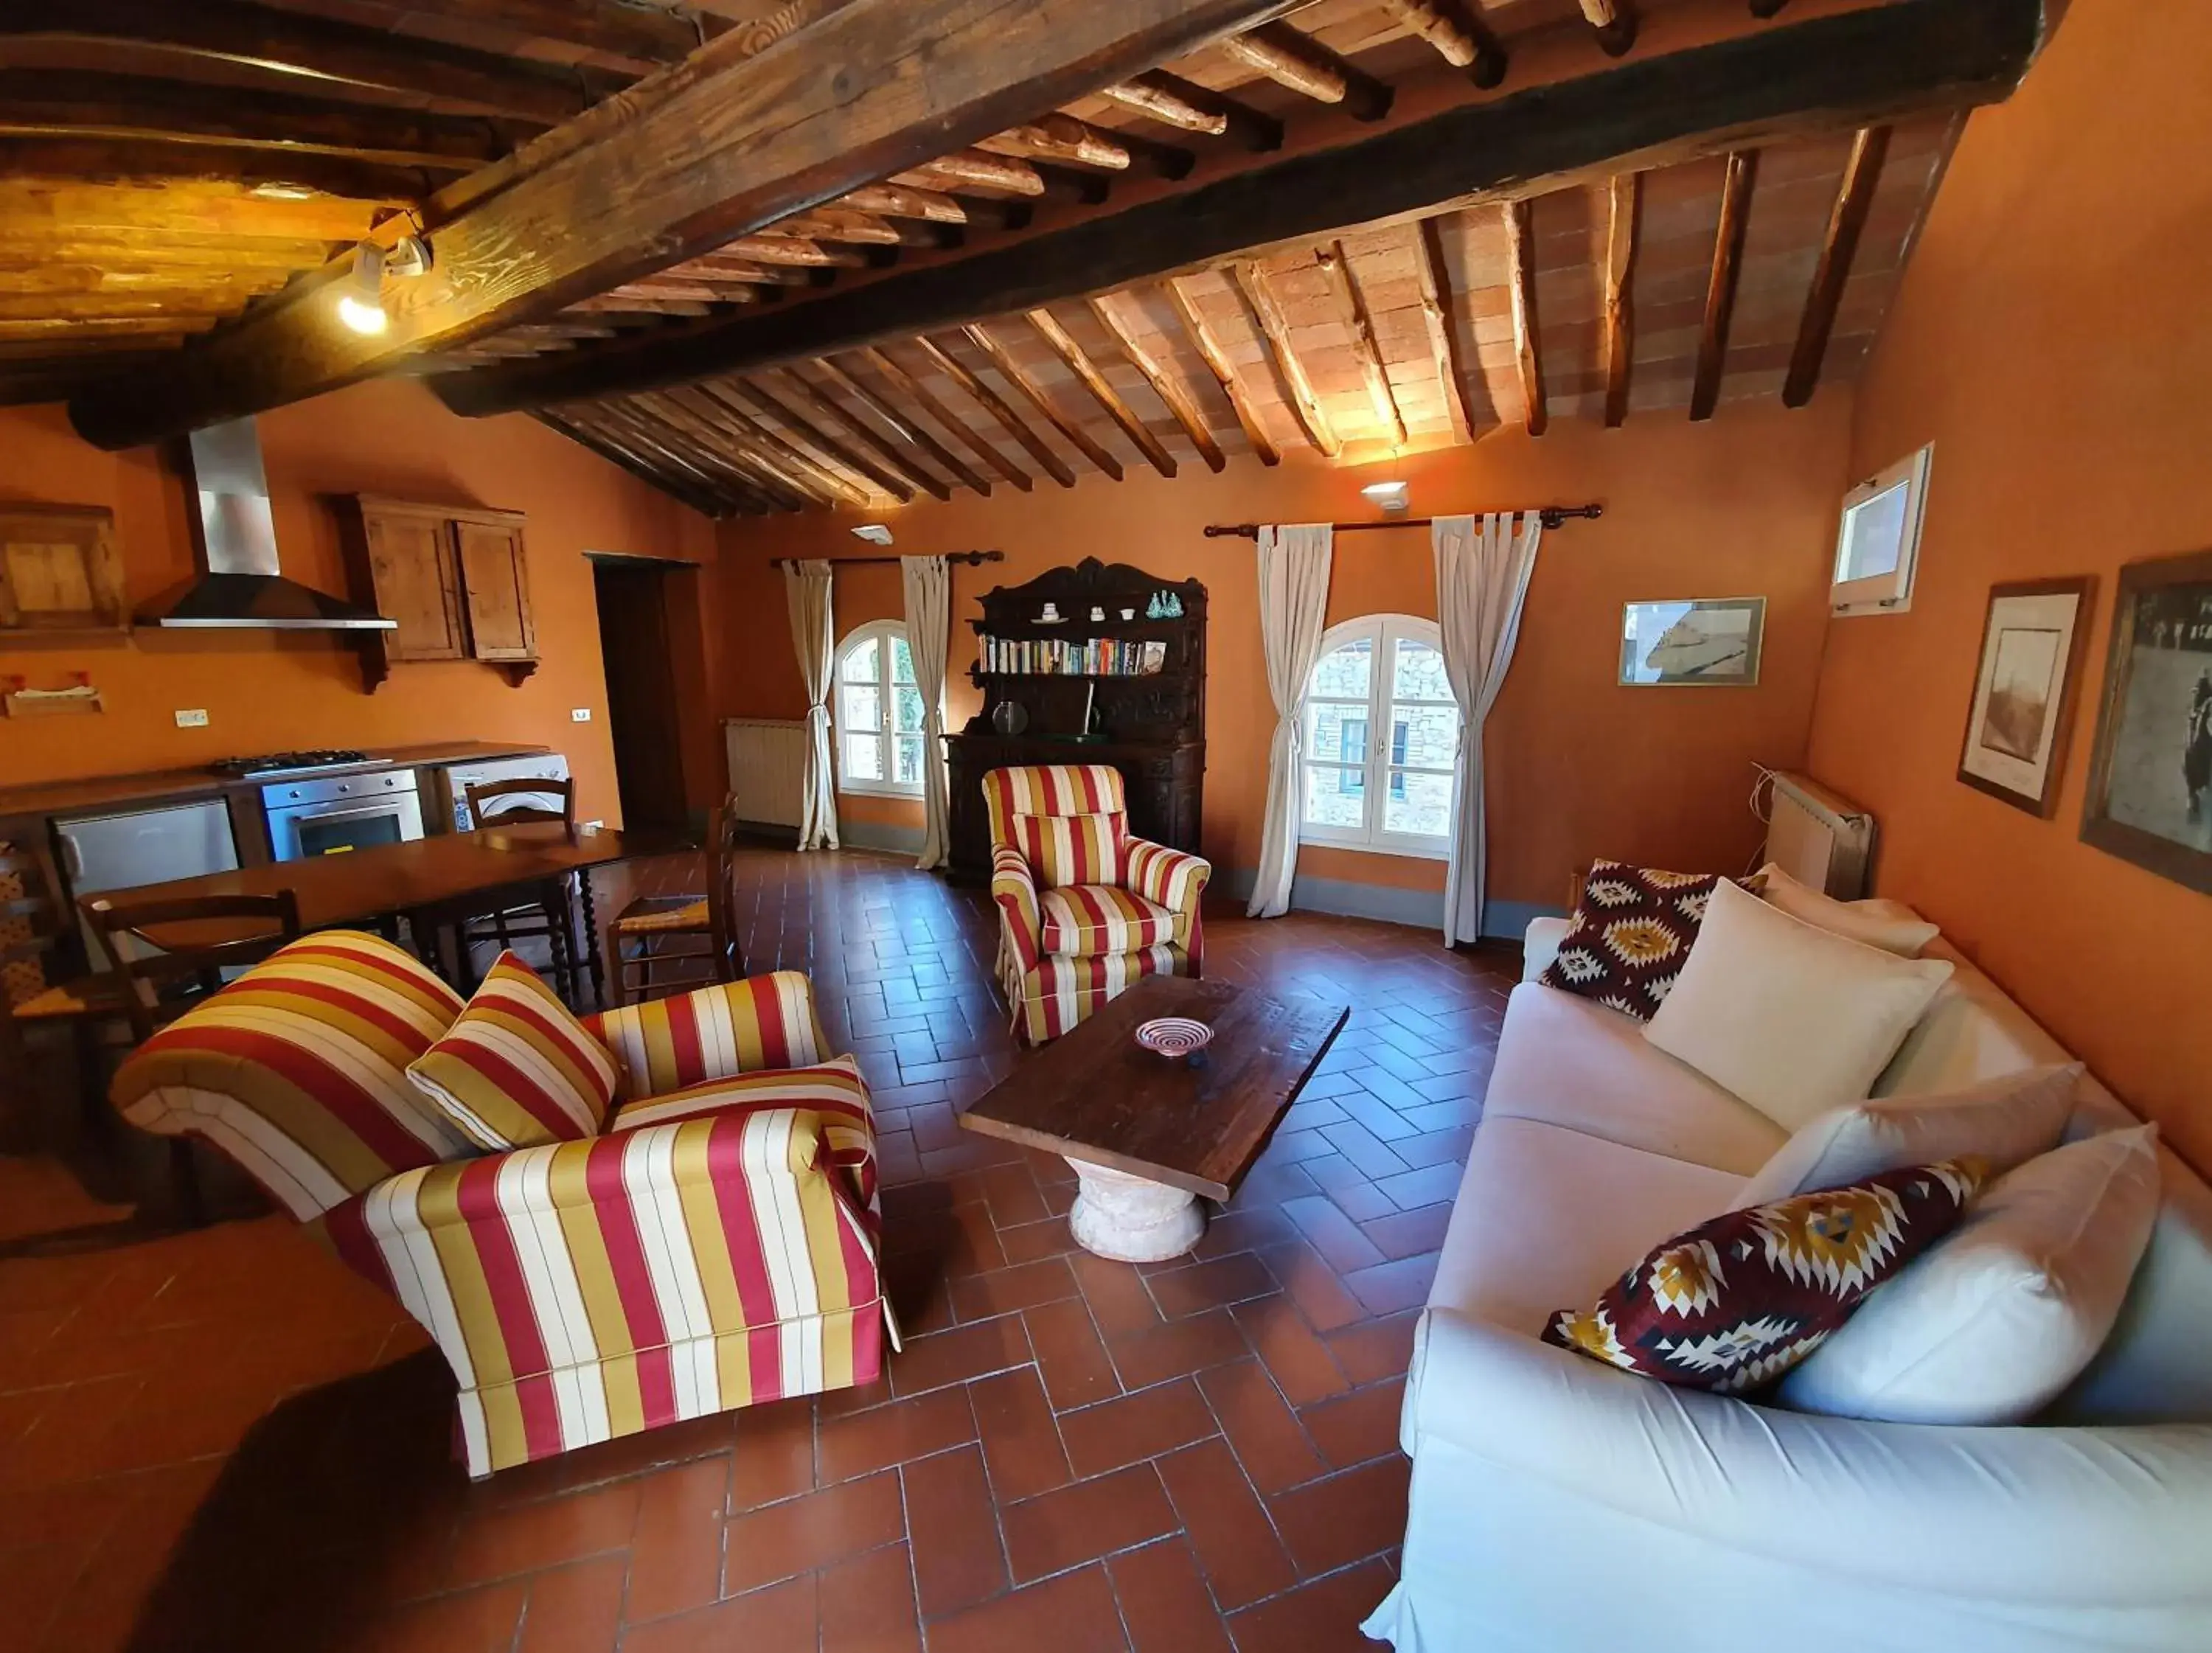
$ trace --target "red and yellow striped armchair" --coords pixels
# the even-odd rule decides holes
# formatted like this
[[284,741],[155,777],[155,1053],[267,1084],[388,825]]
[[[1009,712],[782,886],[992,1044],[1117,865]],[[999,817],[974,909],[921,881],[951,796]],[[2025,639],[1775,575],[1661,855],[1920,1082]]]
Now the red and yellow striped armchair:
[[463,1001],[410,955],[373,936],[329,931],[295,942],[145,1043],[117,1073],[112,1097],[134,1125],[161,1134],[196,1133],[241,1165],[298,1219],[316,1225],[352,1267],[393,1293],[434,1338],[459,1381],[461,1442],[473,1476],[669,1423],[762,1401],[872,1382],[880,1372],[888,1325],[877,1264],[878,1209],[869,1094],[853,1057],[829,1058],[805,977],[786,971],[603,1014],[582,1024],[613,1054],[623,1085],[599,1135],[501,1152],[481,1152],[408,1080],[406,1070],[453,1026]]
[[1065,1033],[1146,974],[1200,975],[1204,943],[1199,903],[1212,869],[1205,859],[1128,836],[1122,776],[1109,765],[1016,767],[990,771],[982,780],[994,850],[992,892],[1002,916],[998,968],[1018,1035],[1032,1046]]

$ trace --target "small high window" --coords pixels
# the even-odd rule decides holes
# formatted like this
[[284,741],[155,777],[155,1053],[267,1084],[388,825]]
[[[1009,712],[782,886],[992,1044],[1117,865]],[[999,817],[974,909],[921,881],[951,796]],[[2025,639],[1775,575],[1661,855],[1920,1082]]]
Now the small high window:
[[1843,502],[1831,595],[1832,612],[1839,615],[1905,612],[1911,607],[1932,448],[1925,447],[1849,491]]
[[835,714],[839,787],[843,792],[919,796],[921,790],[923,752],[923,702],[915,683],[907,631],[900,622],[879,621],[859,627],[848,635],[836,654]]
[[1432,622],[1401,615],[1376,615],[1344,623],[1327,631],[1309,689],[1303,743],[1304,755],[1301,793],[1301,842],[1387,853],[1442,858],[1449,854],[1460,716],[1444,673],[1438,627]]

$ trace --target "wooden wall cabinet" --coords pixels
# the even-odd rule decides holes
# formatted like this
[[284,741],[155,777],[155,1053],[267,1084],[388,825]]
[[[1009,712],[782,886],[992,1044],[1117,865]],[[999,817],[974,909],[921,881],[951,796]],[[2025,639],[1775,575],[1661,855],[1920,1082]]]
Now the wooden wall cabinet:
[[369,495],[349,495],[337,501],[354,597],[398,623],[394,630],[356,633],[362,655],[365,687],[373,692],[395,665],[426,661],[473,659],[500,666],[517,686],[538,664],[527,575],[523,516],[516,513],[430,505]]
[[122,633],[130,629],[130,615],[110,512],[104,507],[0,501],[0,634],[13,632],[46,635],[91,632]]

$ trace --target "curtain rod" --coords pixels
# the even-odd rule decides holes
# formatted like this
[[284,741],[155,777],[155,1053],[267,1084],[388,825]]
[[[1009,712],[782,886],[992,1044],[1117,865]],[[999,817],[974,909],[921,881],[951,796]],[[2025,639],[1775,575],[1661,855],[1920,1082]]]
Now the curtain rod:
[[[1535,507],[1546,529],[1556,529],[1568,519],[1597,520],[1604,514],[1602,505],[1594,503],[1582,506]],[[1330,523],[1334,532],[1352,532],[1396,528],[1413,528],[1430,526],[1437,520],[1431,517]],[[1211,524],[1203,530],[1205,537],[1241,537],[1257,539],[1262,524]],[[1498,514],[1512,517],[1523,513],[1508,512]]]
[[[947,564],[979,566],[986,562],[1004,561],[1005,552],[994,550],[944,554]],[[868,556],[818,559],[826,562],[833,568],[846,566],[896,564],[909,559],[902,556]],[[781,568],[794,566],[803,559],[778,557],[772,559],[772,566]]]

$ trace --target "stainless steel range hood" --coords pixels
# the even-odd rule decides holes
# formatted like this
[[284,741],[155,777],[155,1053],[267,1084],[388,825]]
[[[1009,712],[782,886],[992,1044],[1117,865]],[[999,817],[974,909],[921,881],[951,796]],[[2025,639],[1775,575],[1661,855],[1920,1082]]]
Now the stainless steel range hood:
[[154,602],[137,617],[141,624],[169,628],[353,630],[394,629],[397,622],[287,579],[282,574],[270,498],[254,422],[250,417],[205,428],[191,435],[188,483],[198,502],[193,530],[201,571],[196,578]]

